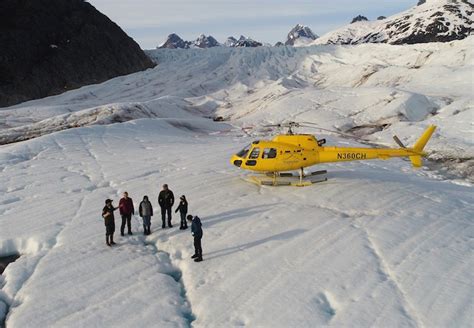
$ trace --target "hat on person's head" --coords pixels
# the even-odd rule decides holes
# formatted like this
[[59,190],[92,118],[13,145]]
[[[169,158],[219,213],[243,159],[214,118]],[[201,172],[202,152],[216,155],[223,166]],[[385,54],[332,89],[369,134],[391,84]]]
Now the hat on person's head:
[[106,199],[105,201],[105,205],[106,204],[112,203],[112,200],[110,199]]
[[181,195],[180,198],[180,199],[185,200],[185,198],[186,200],[185,195]]
[[187,220],[192,221],[193,217],[193,215],[187,215],[186,219],[187,217]]

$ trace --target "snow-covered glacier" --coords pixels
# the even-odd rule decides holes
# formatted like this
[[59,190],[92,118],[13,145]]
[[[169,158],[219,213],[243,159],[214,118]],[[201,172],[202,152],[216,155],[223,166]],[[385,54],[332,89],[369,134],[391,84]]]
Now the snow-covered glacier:
[[[1,277],[0,316],[6,315],[6,327],[74,327],[97,326],[221,327],[226,326],[273,327],[355,326],[466,327],[472,325],[472,252],[474,196],[469,173],[452,176],[434,166],[415,171],[407,161],[401,159],[320,165],[328,171],[328,181],[305,188],[255,186],[245,181],[247,174],[228,164],[230,156],[252,140],[276,134],[262,126],[285,121],[311,121],[326,129],[342,131],[371,143],[392,145],[391,136],[396,133],[404,143],[411,145],[428,123],[439,127],[426,149],[432,158],[464,160],[467,172],[472,169],[473,145],[473,37],[461,41],[407,46],[380,45],[291,47],[240,49],[149,50],[148,54],[159,64],[153,69],[82,88],[59,95],[0,109],[0,256],[19,252],[20,258],[8,266]],[[117,247],[106,247],[101,212],[106,197],[117,203],[123,191],[128,191],[136,205],[147,194],[155,205],[151,236],[143,236],[139,217],[133,217],[133,236],[116,237]],[[184,193],[190,202],[190,213],[202,217],[204,261],[196,264],[189,258],[193,251],[191,233],[175,228],[162,230],[156,195],[166,182],[178,197]],[[358,140],[325,133],[329,144],[360,145]],[[321,133],[303,128],[300,132]]]

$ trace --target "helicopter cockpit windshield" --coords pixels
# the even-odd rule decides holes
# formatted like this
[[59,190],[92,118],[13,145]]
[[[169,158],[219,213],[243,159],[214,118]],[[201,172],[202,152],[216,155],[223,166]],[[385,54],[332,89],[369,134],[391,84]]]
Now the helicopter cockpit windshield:
[[251,145],[249,144],[236,154],[236,156],[240,157],[241,158],[246,158],[247,155],[251,147]]

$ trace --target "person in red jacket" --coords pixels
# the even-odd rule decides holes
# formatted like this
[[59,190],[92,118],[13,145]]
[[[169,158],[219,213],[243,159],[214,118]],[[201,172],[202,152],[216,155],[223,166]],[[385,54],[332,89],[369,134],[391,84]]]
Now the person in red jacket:
[[124,236],[125,223],[128,227],[128,234],[132,236],[131,225],[131,216],[134,215],[134,208],[133,201],[132,199],[128,197],[128,193],[124,191],[123,196],[124,197],[120,199],[119,204],[119,208],[122,219],[121,231],[121,235]]

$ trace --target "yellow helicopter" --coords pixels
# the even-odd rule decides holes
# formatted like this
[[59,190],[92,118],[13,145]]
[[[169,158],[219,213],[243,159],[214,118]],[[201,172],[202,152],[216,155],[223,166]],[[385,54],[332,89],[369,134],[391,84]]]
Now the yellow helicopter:
[[[260,140],[254,141],[239,152],[232,156],[230,163],[242,169],[266,173],[264,176],[252,176],[250,181],[263,185],[281,185],[306,186],[316,182],[326,181],[326,170],[313,172],[305,175],[304,168],[322,163],[362,160],[379,159],[385,160],[394,157],[408,157],[414,167],[422,167],[422,157],[427,156],[423,150],[437,126],[429,126],[413,146],[408,149],[396,136],[392,137],[401,148],[363,148],[324,146],[326,139],[317,140],[312,134],[294,134],[292,129],[314,123],[304,123],[290,122],[269,126],[284,127],[288,128],[287,134],[278,135],[271,140]],[[297,177],[287,171],[299,170],[299,179],[293,179]],[[338,133],[340,132],[317,128],[319,129]]]

